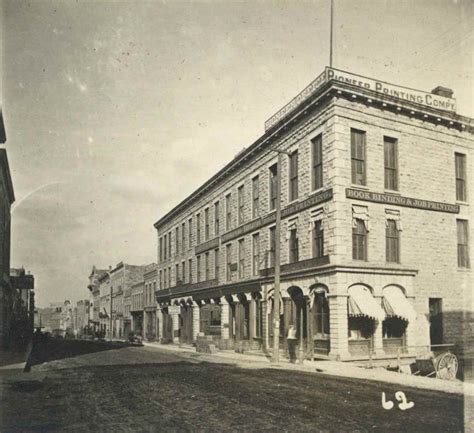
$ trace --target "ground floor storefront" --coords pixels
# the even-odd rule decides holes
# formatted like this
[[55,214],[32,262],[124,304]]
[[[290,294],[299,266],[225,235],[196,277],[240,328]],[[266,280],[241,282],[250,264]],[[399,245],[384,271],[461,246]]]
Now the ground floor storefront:
[[[422,303],[416,299],[414,282],[417,272],[409,269],[364,269],[353,267],[332,266],[313,274],[281,278],[278,324],[279,328],[279,348],[288,355],[288,346],[294,346],[299,358],[325,358],[339,360],[373,360],[413,358],[417,353],[430,351],[430,345],[439,343],[442,339],[439,320],[435,312],[431,314],[417,311]],[[241,351],[256,350],[270,351],[273,347],[275,293],[272,278],[257,282],[222,286],[196,292],[182,293],[179,297],[170,295],[158,296],[159,306],[156,312],[157,340],[166,343],[195,344],[200,339],[212,340],[217,348]],[[426,310],[433,311],[432,300],[426,299]]]
[[142,336],[143,337],[144,328],[143,325],[144,315],[143,311],[139,310],[141,311],[132,311],[131,314],[131,324],[130,322],[131,329],[131,333]]

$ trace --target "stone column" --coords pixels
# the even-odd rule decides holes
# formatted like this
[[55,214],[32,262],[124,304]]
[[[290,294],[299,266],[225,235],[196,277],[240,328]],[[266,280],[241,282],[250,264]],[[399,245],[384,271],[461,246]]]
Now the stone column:
[[163,314],[160,308],[158,306],[157,311],[157,324],[156,329],[157,341],[160,342],[161,342],[161,338],[163,337],[163,330],[162,332],[163,326]]
[[348,331],[347,295],[328,295],[330,320],[330,350],[329,355],[331,359],[340,360],[349,358]]
[[179,322],[180,306],[173,305],[169,307],[169,311],[172,321],[172,325],[173,333],[172,340],[175,344],[179,343]]
[[193,302],[192,309],[192,336],[193,342],[197,342],[197,336],[200,331],[200,305],[195,302]]
[[147,313],[144,309],[143,311],[143,338],[146,342],[147,340]]
[[[383,345],[382,320],[376,320],[375,322],[375,326],[373,340],[373,353],[376,355],[382,355],[384,354]],[[374,296],[378,305],[382,305],[382,297]]]
[[256,319],[255,321],[256,315],[256,302],[253,296],[250,296],[249,304],[249,338],[251,342],[255,337],[255,331]]
[[228,340],[229,338],[229,305],[227,301],[223,296],[220,301],[221,309],[221,339],[224,340]]

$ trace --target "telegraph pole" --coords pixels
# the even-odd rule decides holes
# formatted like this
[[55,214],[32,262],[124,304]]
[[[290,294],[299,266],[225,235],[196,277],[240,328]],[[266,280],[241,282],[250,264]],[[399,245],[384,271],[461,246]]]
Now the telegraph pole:
[[111,274],[112,273],[108,272],[110,287],[110,312],[109,325],[110,329],[109,330],[110,339],[111,341],[113,337],[112,328],[113,321],[112,318],[113,298],[113,287],[111,278]]
[[333,65],[333,26],[334,6],[334,0],[330,0],[331,4],[330,5],[330,65],[329,65],[332,69]]
[[272,320],[273,320],[273,350],[272,363],[279,363],[280,318],[280,262],[281,218],[281,170],[283,158],[282,154],[290,155],[290,153],[282,150],[272,149],[273,151],[278,152],[276,192],[276,203],[275,207],[276,213],[275,242],[275,252],[274,275],[274,308]]

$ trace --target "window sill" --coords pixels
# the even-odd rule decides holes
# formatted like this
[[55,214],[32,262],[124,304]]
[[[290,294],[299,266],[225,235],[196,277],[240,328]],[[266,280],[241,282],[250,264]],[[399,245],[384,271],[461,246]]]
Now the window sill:
[[353,189],[357,189],[369,191],[371,189],[368,186],[364,185],[351,184],[351,188]]
[[458,266],[457,271],[465,273],[464,272],[470,273],[471,272],[471,268],[469,267],[459,267]]
[[319,188],[315,190],[310,191],[308,195],[310,196],[315,195],[319,193],[324,191],[325,189],[324,185],[323,187]]
[[469,206],[469,203],[465,201],[459,201],[457,199],[455,203],[461,206]]
[[384,192],[386,194],[401,196],[401,193],[398,191],[387,189],[385,189]]

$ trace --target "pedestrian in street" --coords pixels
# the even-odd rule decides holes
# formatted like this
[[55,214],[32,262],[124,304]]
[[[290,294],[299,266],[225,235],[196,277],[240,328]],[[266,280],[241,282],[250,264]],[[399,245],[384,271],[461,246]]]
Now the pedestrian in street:
[[290,325],[287,336],[287,343],[288,347],[289,359],[290,363],[295,363],[296,361],[296,344],[297,340],[296,335],[296,329],[294,325]]

